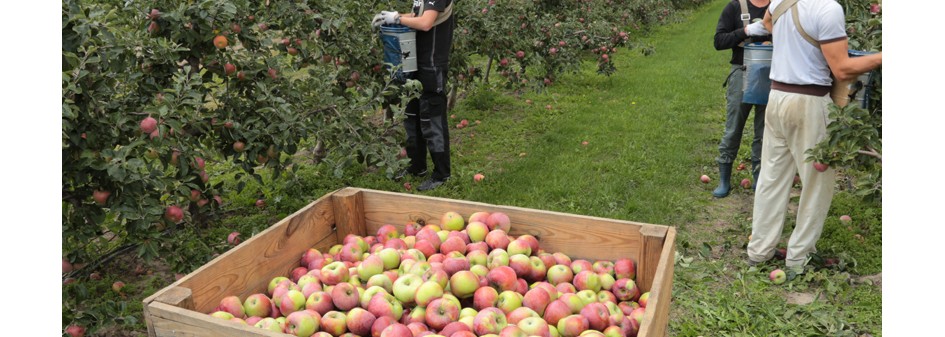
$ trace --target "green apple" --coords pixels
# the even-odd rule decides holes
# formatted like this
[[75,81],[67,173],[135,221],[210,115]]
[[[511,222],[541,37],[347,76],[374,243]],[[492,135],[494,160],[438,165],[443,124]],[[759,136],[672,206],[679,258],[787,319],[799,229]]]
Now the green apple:
[[409,273],[401,276],[395,281],[393,283],[393,294],[401,303],[408,304],[414,303],[419,287],[422,285],[423,281],[420,276],[416,274]]
[[441,219],[441,226],[446,230],[450,230],[457,231],[461,230],[465,228],[465,221],[463,217],[458,213],[454,211],[449,211],[444,213]]

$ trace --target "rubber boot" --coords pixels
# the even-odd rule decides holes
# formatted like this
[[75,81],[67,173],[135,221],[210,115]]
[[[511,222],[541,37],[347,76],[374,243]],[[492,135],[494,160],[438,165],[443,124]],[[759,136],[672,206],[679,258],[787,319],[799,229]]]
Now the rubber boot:
[[760,174],[761,165],[760,161],[753,161],[752,164],[752,177],[753,175],[752,191],[754,192],[758,183],[758,179]]
[[731,190],[731,181],[732,169],[733,163],[719,163],[720,179],[720,183],[718,187],[712,192],[713,196],[717,198],[723,198],[728,196]]

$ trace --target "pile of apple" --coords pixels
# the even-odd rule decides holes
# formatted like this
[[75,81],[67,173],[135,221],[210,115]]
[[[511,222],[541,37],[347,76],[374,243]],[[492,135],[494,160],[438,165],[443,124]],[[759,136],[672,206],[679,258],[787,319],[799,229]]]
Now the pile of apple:
[[502,337],[568,337],[585,336],[635,337],[640,326],[649,293],[641,293],[635,282],[635,262],[627,257],[613,261],[574,259],[560,252],[550,253],[540,248],[536,237],[526,234],[515,237],[508,234],[511,224],[509,217],[501,212],[475,212],[466,220],[456,212],[446,212],[439,225],[408,223],[402,234],[391,224],[380,227],[374,236],[349,235],[325,254],[313,247],[302,254],[299,265],[289,275],[276,277],[269,282],[267,293],[256,293],[242,300],[236,296],[225,297],[210,315],[272,331],[299,336],[338,337],[419,337],[428,336],[461,337],[489,336]]

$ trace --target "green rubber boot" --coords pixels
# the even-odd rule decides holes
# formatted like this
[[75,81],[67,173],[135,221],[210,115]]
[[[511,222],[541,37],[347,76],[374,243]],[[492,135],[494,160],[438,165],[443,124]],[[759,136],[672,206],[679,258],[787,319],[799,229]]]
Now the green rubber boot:
[[728,196],[731,190],[731,181],[732,169],[733,163],[719,163],[720,179],[720,183],[718,187],[712,192],[713,196],[717,198],[723,198]]

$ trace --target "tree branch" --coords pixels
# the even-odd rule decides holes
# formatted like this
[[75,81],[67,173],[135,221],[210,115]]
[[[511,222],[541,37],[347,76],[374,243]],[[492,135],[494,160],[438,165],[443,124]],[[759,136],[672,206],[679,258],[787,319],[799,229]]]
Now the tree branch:
[[858,150],[858,153],[866,155],[875,157],[879,159],[880,163],[882,162],[882,158],[881,154],[876,151],[876,150],[868,146],[866,150]]

